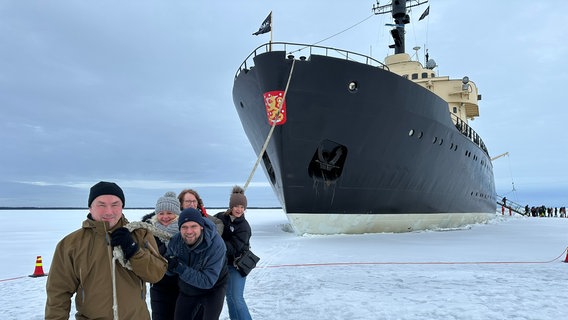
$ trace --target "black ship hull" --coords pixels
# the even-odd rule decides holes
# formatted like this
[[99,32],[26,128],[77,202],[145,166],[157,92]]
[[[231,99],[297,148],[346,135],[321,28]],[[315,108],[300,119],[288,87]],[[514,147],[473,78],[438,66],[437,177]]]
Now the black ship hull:
[[[293,227],[300,233],[330,233],[399,232],[429,228],[448,228],[483,221],[495,214],[496,206],[494,179],[491,161],[486,149],[468,135],[457,129],[448,110],[448,103],[432,92],[408,79],[379,67],[342,58],[313,54],[306,58],[299,59],[287,56],[285,51],[270,51],[254,56],[254,66],[242,66],[234,80],[233,100],[245,132],[256,154],[260,153],[271,128],[264,97],[266,92],[285,91],[288,83],[285,100],[285,123],[275,127],[262,159],[263,168]],[[293,63],[293,71],[288,82]]]

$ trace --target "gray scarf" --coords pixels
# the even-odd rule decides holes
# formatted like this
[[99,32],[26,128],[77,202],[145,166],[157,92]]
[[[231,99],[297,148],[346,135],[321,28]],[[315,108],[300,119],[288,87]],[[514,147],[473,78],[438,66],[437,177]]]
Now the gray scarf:
[[[157,221],[153,221],[153,225],[158,229],[163,231],[171,235],[172,236],[178,233],[179,233],[177,219],[171,223],[167,226],[162,225],[161,223]],[[165,240],[164,243],[167,247],[169,240]]]

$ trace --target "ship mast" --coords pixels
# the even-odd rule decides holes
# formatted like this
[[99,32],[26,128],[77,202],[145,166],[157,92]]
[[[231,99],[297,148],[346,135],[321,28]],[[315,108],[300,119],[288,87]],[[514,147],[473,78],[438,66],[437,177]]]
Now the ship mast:
[[388,47],[396,49],[394,54],[405,53],[405,24],[410,23],[410,17],[407,13],[407,8],[418,6],[428,2],[428,0],[392,0],[390,4],[384,5],[380,5],[378,0],[372,9],[375,14],[383,14],[391,12],[395,24],[387,24],[394,27],[390,32],[395,43]]

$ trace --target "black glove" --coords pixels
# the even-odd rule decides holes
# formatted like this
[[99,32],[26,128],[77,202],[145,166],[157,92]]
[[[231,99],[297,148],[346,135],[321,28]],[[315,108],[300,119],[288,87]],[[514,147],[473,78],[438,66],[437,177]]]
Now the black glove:
[[114,231],[111,235],[111,246],[115,247],[116,246],[120,246],[124,254],[125,259],[127,260],[131,257],[138,251],[139,247],[134,240],[129,230],[123,227],[121,227]]
[[172,273],[175,273],[175,270],[179,263],[178,260],[179,259],[175,256],[170,256],[166,257],[166,258],[168,262],[168,271]]
[[156,242],[157,244],[158,250],[161,256],[165,256],[167,251],[167,247],[165,243],[162,242],[159,238],[155,237]]

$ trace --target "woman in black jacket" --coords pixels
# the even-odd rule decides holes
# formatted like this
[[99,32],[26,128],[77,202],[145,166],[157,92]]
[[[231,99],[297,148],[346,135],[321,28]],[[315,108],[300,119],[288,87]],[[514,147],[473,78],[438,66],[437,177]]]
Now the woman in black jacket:
[[229,277],[226,295],[230,319],[247,320],[252,319],[243,295],[246,281],[246,277],[239,272],[234,265],[234,260],[250,247],[251,228],[244,215],[247,207],[247,199],[242,188],[238,186],[234,186],[232,191],[229,203],[229,209],[223,212],[216,213],[216,217],[223,221],[224,229],[222,235],[224,241],[227,249],[227,256],[229,273]]

